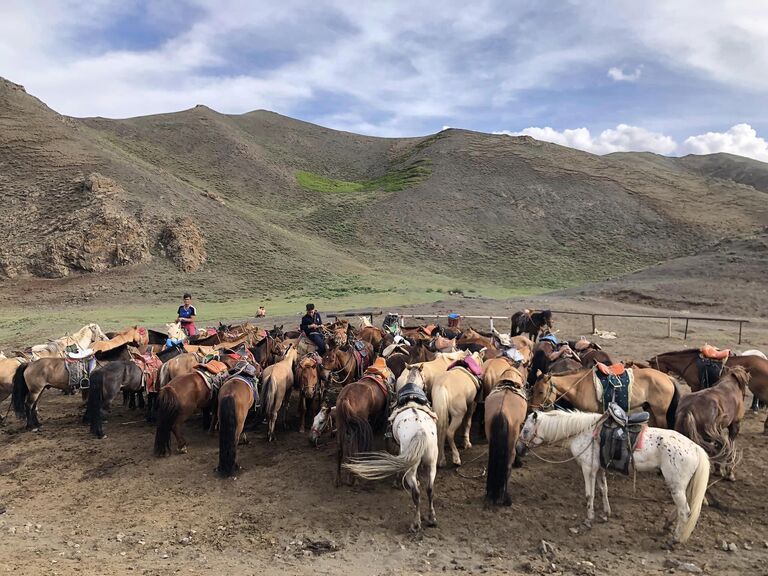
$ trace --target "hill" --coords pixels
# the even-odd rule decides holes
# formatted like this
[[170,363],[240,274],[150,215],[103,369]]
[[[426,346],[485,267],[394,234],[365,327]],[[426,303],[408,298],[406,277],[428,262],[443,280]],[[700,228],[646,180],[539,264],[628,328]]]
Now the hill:
[[768,225],[766,198],[768,165],[732,156],[666,158],[648,154],[620,154],[601,157],[536,140],[452,129],[421,138],[382,139],[331,130],[264,111],[225,116],[202,105],[182,112],[121,120],[64,118],[9,81],[0,81],[0,224],[7,233],[0,252],[0,291],[13,306],[33,303],[109,303],[175,299],[177,291],[188,289],[211,301],[245,297],[325,297],[413,290],[474,290],[488,295],[560,288],[613,277],[671,259],[693,256],[725,239],[751,235]]

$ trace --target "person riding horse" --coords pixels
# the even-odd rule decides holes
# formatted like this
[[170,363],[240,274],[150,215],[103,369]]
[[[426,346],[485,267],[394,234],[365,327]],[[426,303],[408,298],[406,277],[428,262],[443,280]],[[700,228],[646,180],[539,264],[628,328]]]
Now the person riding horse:
[[320,315],[316,310],[314,304],[310,303],[306,305],[306,314],[302,317],[300,330],[317,346],[317,352],[322,358],[325,353],[326,349],[325,339],[319,330],[322,326],[322,320]]

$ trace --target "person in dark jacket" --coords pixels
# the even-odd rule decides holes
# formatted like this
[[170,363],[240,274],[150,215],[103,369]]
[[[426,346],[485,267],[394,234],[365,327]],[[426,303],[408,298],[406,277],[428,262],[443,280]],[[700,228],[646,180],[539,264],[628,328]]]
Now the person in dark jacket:
[[314,304],[310,303],[306,305],[306,314],[302,317],[300,330],[317,346],[317,353],[322,357],[325,353],[326,347],[324,338],[320,331],[322,324],[322,320],[320,315],[316,310]]

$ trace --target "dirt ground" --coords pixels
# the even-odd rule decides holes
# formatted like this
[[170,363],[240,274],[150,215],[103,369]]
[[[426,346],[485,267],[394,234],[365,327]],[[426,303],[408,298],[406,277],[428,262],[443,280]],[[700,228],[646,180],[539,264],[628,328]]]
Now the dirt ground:
[[[584,513],[583,482],[577,464],[548,465],[529,456],[523,468],[514,470],[511,484],[514,503],[510,508],[488,510],[483,507],[484,478],[463,478],[453,469],[440,470],[436,483],[436,508],[439,525],[416,536],[407,533],[412,509],[409,496],[386,481],[333,488],[333,445],[315,448],[294,429],[279,432],[276,443],[267,444],[262,429],[251,434],[251,443],[238,449],[243,471],[236,480],[221,480],[214,473],[219,443],[202,430],[200,417],[189,420],[190,452],[158,461],[152,454],[153,428],[143,421],[143,415],[115,405],[106,428],[108,439],[95,440],[80,423],[80,398],[47,390],[41,403],[42,430],[38,433],[23,432],[21,423],[10,417],[0,429],[0,572],[19,574],[364,574],[374,575],[443,573],[616,575],[684,573],[680,563],[692,563],[706,574],[768,574],[768,503],[766,497],[768,438],[761,433],[767,411],[747,415],[738,443],[744,452],[735,483],[716,482],[689,544],[668,550],[662,524],[673,503],[660,475],[639,474],[635,490],[632,478],[611,473],[608,486],[615,517],[585,532],[580,526]],[[758,321],[748,325],[743,346],[736,347],[734,325],[693,323],[685,344],[676,323],[674,339],[666,339],[666,321],[601,318],[597,328],[617,332],[616,340],[598,340],[615,359],[647,359],[651,354],[710,342],[739,349],[768,348],[768,325]],[[649,312],[649,308],[587,299],[537,298],[525,304],[570,310]],[[422,311],[508,314],[523,302],[468,301],[418,307]],[[479,477],[485,464],[486,443],[475,430],[476,446],[463,453],[463,475]],[[554,314],[561,336],[576,336],[590,332],[590,318]],[[554,459],[567,457],[563,447],[549,447],[540,453]],[[734,551],[722,550],[722,543],[735,545]]]

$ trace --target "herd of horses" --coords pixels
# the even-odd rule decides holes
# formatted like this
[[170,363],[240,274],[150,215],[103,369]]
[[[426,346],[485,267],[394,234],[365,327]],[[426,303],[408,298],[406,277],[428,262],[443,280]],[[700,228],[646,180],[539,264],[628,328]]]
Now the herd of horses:
[[[600,430],[610,427],[607,396],[601,395],[600,381],[626,387],[626,410],[648,412],[644,417],[627,417],[638,435],[628,446],[634,471],[660,470],[676,504],[672,541],[685,542],[696,525],[712,468],[725,479],[734,480],[739,456],[736,442],[748,392],[763,402],[768,401],[768,361],[758,350],[735,356],[726,352],[705,356],[703,348],[661,353],[644,362],[615,363],[599,345],[582,338],[567,343],[552,336],[552,313],[525,311],[513,315],[510,335],[434,325],[405,327],[389,317],[380,329],[363,320],[359,328],[342,319],[321,327],[328,348],[320,358],[312,341],[299,331],[263,330],[250,323],[224,326],[182,343],[178,325],[167,325],[167,334],[133,326],[118,333],[105,333],[93,323],[74,334],[0,359],[0,402],[11,395],[11,407],[31,431],[41,427],[37,406],[45,388],[82,393],[85,404],[84,420],[94,435],[105,439],[104,422],[113,400],[122,392],[124,403],[146,407],[148,421],[155,425],[154,455],[162,457],[172,454],[172,436],[180,454],[190,449],[183,427],[190,417],[202,412],[204,426],[219,437],[219,473],[225,477],[238,474],[237,445],[247,443],[247,431],[264,425],[270,443],[287,427],[287,410],[294,396],[300,433],[310,424],[309,439],[318,444],[326,435],[336,435],[335,485],[399,475],[416,508],[411,530],[422,529],[420,477],[426,487],[428,503],[427,525],[435,525],[434,486],[438,467],[462,465],[460,448],[470,448],[474,422],[488,440],[486,503],[508,505],[512,500],[508,487],[513,468],[522,465],[524,455],[544,443],[566,439],[584,475],[587,508],[586,527],[593,521],[596,484],[602,493],[603,519],[610,515],[605,467],[600,458]],[[682,378],[692,391],[682,397],[671,375]],[[702,385],[702,358],[716,375]],[[385,450],[373,452],[377,432],[383,433]]]

